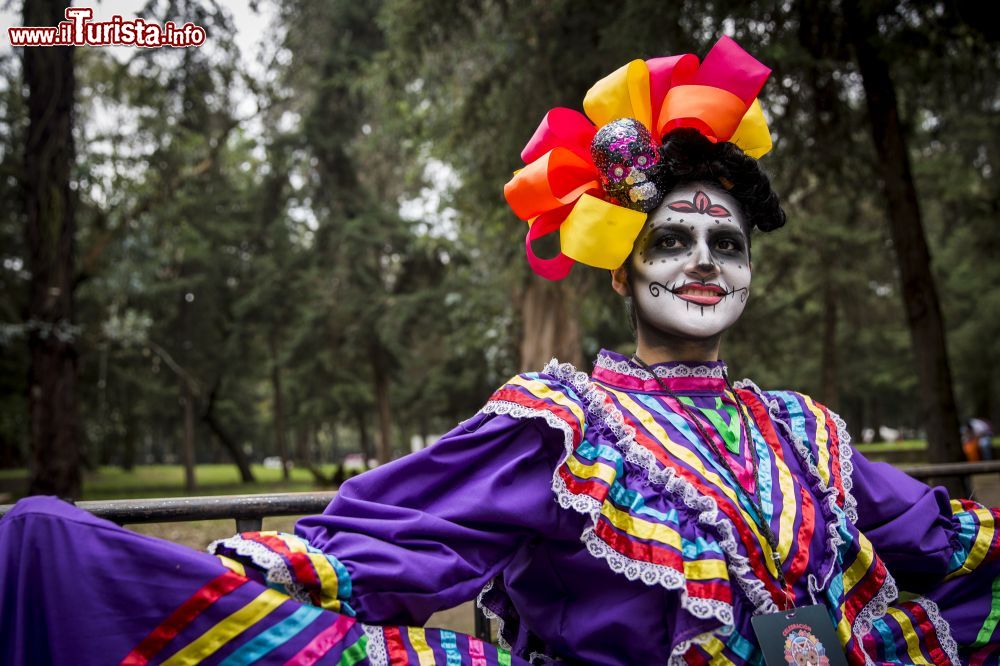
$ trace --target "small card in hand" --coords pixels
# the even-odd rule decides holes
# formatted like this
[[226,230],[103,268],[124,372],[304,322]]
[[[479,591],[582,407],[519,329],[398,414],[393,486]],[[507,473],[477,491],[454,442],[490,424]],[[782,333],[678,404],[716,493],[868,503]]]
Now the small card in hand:
[[767,666],[848,666],[827,609],[822,605],[812,605],[780,612],[752,617],[752,624]]

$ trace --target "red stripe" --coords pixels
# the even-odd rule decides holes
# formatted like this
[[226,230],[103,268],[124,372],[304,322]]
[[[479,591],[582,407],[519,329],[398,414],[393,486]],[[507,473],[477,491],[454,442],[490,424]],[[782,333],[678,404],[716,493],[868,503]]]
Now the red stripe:
[[949,660],[938,640],[936,628],[931,621],[925,610],[919,603],[911,602],[905,602],[899,606],[904,607],[917,621],[917,627],[924,635],[928,640],[920,642],[928,649],[929,658],[932,664],[947,664]]
[[706,666],[710,663],[705,651],[704,651],[696,644],[692,644],[684,654],[684,659],[686,663],[695,666]]
[[169,615],[160,625],[144,638],[121,662],[121,666],[143,666],[199,615],[219,599],[249,581],[247,578],[228,570],[198,590]]
[[815,403],[823,414],[826,420],[826,427],[829,435],[828,446],[831,454],[830,463],[833,484],[837,491],[837,498],[838,506],[843,508],[845,504],[845,495],[841,475],[839,444],[839,432],[830,412],[826,407],[818,403]]
[[586,495],[592,497],[601,502],[604,502],[609,492],[609,487],[598,479],[592,479],[585,481],[581,481],[568,469],[566,465],[561,465],[558,470],[561,477],[567,485],[568,490],[577,495]]
[[631,558],[669,567],[683,574],[683,559],[680,553],[667,548],[655,546],[651,544],[635,541],[617,531],[607,520],[604,516],[601,516],[595,527],[595,533],[617,551]]
[[318,576],[311,561],[306,553],[292,551],[280,537],[274,536],[266,536],[256,532],[241,534],[244,539],[251,540],[264,545],[284,558],[292,567],[297,582],[308,587],[318,587],[320,583]]
[[731,588],[728,582],[708,581],[697,581],[687,580],[686,587],[689,596],[698,598],[711,599],[727,603],[732,605],[732,597]]
[[[796,533],[796,546],[795,553],[789,564],[785,580],[792,586],[806,571],[810,558],[811,551],[810,544],[815,529],[816,513],[815,506],[810,494],[803,485],[793,480],[793,484],[799,486],[801,522]],[[765,441],[776,457],[785,460],[783,448],[771,421],[768,410],[753,391],[737,389],[741,399],[750,409],[755,421]],[[782,502],[794,501],[794,498],[786,498],[782,496]],[[780,490],[780,483],[773,483],[772,487]],[[791,528],[795,529],[794,520]]]
[[[985,666],[987,663],[987,658],[1000,652],[1000,645],[991,645],[977,651],[972,654],[969,662],[970,666]],[[1000,662],[996,661],[993,663],[1000,663]]]
[[989,509],[993,519],[994,533],[987,554],[984,558],[983,562],[990,562],[1000,557],[1000,509],[994,508]]
[[578,443],[582,440],[581,424],[578,418],[568,409],[556,403],[534,397],[524,392],[511,388],[501,388],[492,394],[490,401],[497,400],[515,403],[532,408],[553,413],[568,424],[574,431],[574,444]]
[[729,498],[695,473],[683,466],[667,452],[661,444],[646,434],[641,425],[633,420],[622,410],[628,424],[634,427],[636,434],[635,442],[650,451],[665,468],[673,469],[677,475],[689,482],[703,494],[714,499],[720,511],[727,515],[739,534],[744,544],[751,567],[762,581],[775,602],[784,598],[784,594],[771,577],[763,561],[763,556],[759,543],[750,531],[746,520]]
[[887,571],[881,559],[875,556],[874,567],[870,567],[864,578],[847,594],[842,606],[842,613],[852,627],[854,619],[864,606],[873,598],[875,594],[882,586],[887,576]]
[[315,636],[309,643],[285,663],[285,666],[310,666],[318,661],[335,646],[342,641],[348,631],[355,623],[355,619],[341,615],[334,623]]
[[390,661],[390,666],[407,666],[409,663],[409,657],[402,639],[401,632],[398,627],[384,627],[383,632]]

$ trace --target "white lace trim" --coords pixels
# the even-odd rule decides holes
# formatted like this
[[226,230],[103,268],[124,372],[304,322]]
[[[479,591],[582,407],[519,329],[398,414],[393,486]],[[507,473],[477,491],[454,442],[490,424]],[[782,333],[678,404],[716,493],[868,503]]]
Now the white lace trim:
[[383,629],[381,626],[362,624],[362,627],[368,639],[366,646],[367,656],[371,666],[388,666],[389,662],[388,658]]
[[730,627],[728,631],[718,630],[709,631],[697,635],[676,645],[671,652],[668,659],[668,666],[687,666],[688,662],[684,659],[684,655],[690,649],[692,645],[703,645],[713,638],[717,638],[716,633],[728,637],[731,633],[734,627]]
[[[763,582],[755,576],[747,558],[739,553],[732,524],[719,510],[715,500],[702,494],[692,484],[675,474],[673,469],[660,467],[653,454],[636,443],[634,428],[626,423],[619,409],[608,400],[606,394],[584,373],[578,372],[571,363],[561,364],[554,358],[543,371],[571,385],[582,398],[588,412],[598,421],[606,425],[616,439],[615,446],[625,455],[625,460],[644,469],[650,483],[662,487],[676,499],[697,512],[697,522],[719,535],[719,544],[725,554],[727,567],[757,611],[761,613],[776,612],[777,608]],[[580,536],[591,554],[606,561],[612,570],[649,585],[659,585],[672,590],[680,590],[682,608],[701,619],[713,618],[730,628],[734,622],[733,609],[730,603],[690,598],[687,594],[684,575],[671,568],[631,559],[614,550],[594,533],[594,525],[589,525]],[[562,420],[545,410],[534,410],[502,401],[492,401],[483,409],[492,413],[505,413],[517,417],[541,417],[550,425],[563,432],[566,454],[560,466],[573,454],[573,430]],[[593,498],[570,493],[556,468],[553,474],[552,487],[560,506],[590,516],[595,525],[600,513],[601,503]]]
[[[853,515],[852,524],[857,519],[856,502],[847,489],[854,486],[849,475],[853,473],[853,466],[850,461],[850,454],[845,458],[841,451],[842,484],[845,491],[845,507],[843,511],[836,505],[837,489],[823,481],[816,466],[812,461],[812,450],[794,432],[790,425],[778,415],[780,407],[777,399],[770,400],[755,383],[747,378],[734,384],[736,388],[746,388],[754,392],[763,403],[767,405],[771,419],[780,425],[792,443],[801,463],[805,465],[809,474],[822,495],[822,500],[829,512],[827,516],[828,548],[831,565],[820,583],[812,573],[807,576],[808,589],[813,602],[817,603],[816,594],[825,590],[837,564],[837,552],[844,541],[839,532],[837,521],[829,520],[829,515],[837,516],[842,512],[850,519],[847,507],[851,508]],[[862,638],[872,630],[872,622],[886,614],[889,604],[898,597],[898,591],[892,575],[887,571],[885,579],[880,589],[856,616],[852,625],[852,632],[861,650],[865,655],[866,664],[873,664],[871,657],[864,651]],[[831,411],[838,426],[838,437],[847,437],[839,442],[846,443],[846,450],[850,450],[850,438],[843,420]]]
[[[715,366],[697,365],[690,365],[681,363],[667,367],[661,365],[651,366],[657,376],[663,378],[686,378],[690,377],[723,379],[726,367],[724,363]],[[645,370],[629,360],[616,360],[605,354],[599,354],[594,366],[620,374],[640,379],[645,379],[649,376]]]
[[497,622],[497,642],[500,647],[509,651],[512,650],[511,644],[504,634],[505,619],[484,605],[484,597],[494,587],[494,579],[490,579],[482,589],[476,599],[476,606],[488,620]]
[[934,627],[937,638],[943,650],[954,665],[961,664],[958,654],[958,648],[957,643],[952,636],[949,622],[941,616],[938,605],[931,599],[926,597],[921,596],[912,601],[921,605],[924,609]]
[[214,555],[220,546],[228,548],[241,557],[248,559],[254,566],[265,572],[267,581],[273,583],[282,585],[290,596],[298,602],[313,605],[307,590],[304,586],[294,581],[287,564],[282,557],[264,545],[254,541],[244,539],[238,534],[231,537],[211,542],[207,547],[207,551]]
[[[560,364],[554,358],[543,371],[571,384],[583,396],[589,412],[608,427],[617,440],[614,444],[624,453],[626,461],[645,469],[649,483],[662,487],[685,505],[697,512],[697,523],[710,528],[719,535],[719,544],[725,554],[727,567],[757,611],[761,613],[774,612],[778,610],[764,584],[754,574],[747,558],[739,553],[732,523],[719,510],[715,500],[704,495],[685,479],[676,475],[673,469],[661,467],[653,454],[635,442],[635,429],[626,423],[621,412],[598,386],[592,383],[585,373],[579,372],[569,363]],[[725,604],[709,609],[707,605],[692,605],[682,588],[681,598],[682,606],[698,618],[714,617],[725,625],[733,625],[732,604]],[[664,568],[639,561],[640,568]],[[556,477],[561,483],[561,477],[554,475],[553,485],[556,489]]]
[[841,476],[845,499],[845,513],[852,523],[856,524],[858,519],[857,508],[857,503],[852,493],[853,487],[853,473],[854,469],[852,459],[853,453],[852,440],[844,420],[835,412],[829,410],[832,417],[837,426],[838,438],[838,449],[840,456]]

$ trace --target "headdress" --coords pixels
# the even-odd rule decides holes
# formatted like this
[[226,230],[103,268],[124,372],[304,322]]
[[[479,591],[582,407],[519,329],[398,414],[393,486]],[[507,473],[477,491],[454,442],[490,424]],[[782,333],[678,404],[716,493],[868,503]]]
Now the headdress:
[[[537,274],[552,281],[564,278],[576,262],[611,270],[619,267],[626,259],[649,211],[657,207],[665,194],[656,183],[662,165],[658,147],[669,132],[680,127],[694,128],[713,142],[731,141],[751,157],[759,158],[771,149],[771,137],[757,97],[771,70],[744,51],[734,40],[723,36],[701,62],[692,54],[632,61],[597,82],[585,96],[583,104],[585,115],[573,109],[557,107],[547,113],[520,155],[525,164],[504,187],[505,198],[516,215],[530,224],[525,241],[528,262]],[[532,250],[531,241],[559,231],[561,253],[550,259],[539,258]]]

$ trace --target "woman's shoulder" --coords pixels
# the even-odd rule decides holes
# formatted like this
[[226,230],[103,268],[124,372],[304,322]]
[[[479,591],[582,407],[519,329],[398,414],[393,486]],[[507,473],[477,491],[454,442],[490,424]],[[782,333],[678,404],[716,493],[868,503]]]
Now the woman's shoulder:
[[541,371],[519,373],[513,376],[496,389],[479,412],[487,414],[504,414],[519,419],[541,419],[553,428],[566,433],[568,444],[578,444],[583,438],[588,422],[588,415],[603,403],[603,397],[592,384],[588,375],[579,371],[571,364],[552,359]]
[[735,383],[736,388],[750,391],[766,406],[771,416],[799,425],[809,424],[813,428],[819,426],[827,429],[846,430],[844,423],[840,416],[821,401],[806,393],[790,389],[762,389],[749,379],[744,379]]

